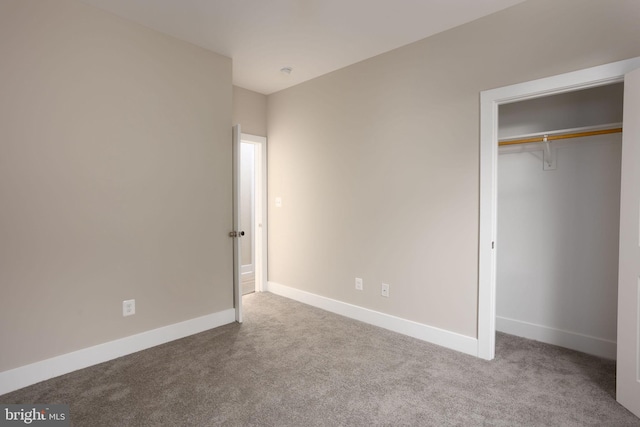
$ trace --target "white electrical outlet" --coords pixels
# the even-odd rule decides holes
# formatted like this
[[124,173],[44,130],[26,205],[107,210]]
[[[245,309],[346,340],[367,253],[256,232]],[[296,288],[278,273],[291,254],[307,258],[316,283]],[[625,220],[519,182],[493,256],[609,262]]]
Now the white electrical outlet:
[[382,283],[381,290],[381,296],[385,297],[389,297],[389,284]]
[[356,276],[355,281],[355,289],[358,290],[363,290],[363,279],[361,278],[357,278]]
[[135,314],[135,299],[130,299],[132,300],[127,300],[123,301],[123,317],[130,316]]

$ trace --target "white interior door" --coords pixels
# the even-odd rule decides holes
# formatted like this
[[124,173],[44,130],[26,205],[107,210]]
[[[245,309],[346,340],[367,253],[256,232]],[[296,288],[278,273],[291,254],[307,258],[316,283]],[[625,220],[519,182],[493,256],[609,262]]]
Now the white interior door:
[[617,354],[617,401],[640,418],[640,228],[640,68],[625,75],[625,88],[624,103],[621,186],[620,231],[618,300]]
[[233,230],[230,234],[234,241],[233,248],[233,289],[235,313],[235,318],[238,323],[242,323],[242,302],[241,273],[242,263],[241,238],[244,233],[241,229],[241,188],[240,184],[241,176],[241,133],[240,124],[233,127],[232,139],[233,149],[232,147],[233,159]]

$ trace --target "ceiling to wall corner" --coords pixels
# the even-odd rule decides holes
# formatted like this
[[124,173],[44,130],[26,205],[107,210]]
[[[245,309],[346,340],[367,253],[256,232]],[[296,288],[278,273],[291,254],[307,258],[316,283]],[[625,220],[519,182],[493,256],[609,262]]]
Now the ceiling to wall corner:
[[[260,93],[269,94],[416,41],[520,3],[525,0],[81,0],[86,3],[164,33],[232,58],[233,64],[233,84]],[[280,71],[286,67],[292,67],[290,74]]]

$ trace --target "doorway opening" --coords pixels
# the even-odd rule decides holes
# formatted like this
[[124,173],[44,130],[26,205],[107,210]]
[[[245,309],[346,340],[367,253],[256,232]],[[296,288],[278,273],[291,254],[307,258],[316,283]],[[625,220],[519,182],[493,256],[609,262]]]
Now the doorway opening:
[[478,327],[478,357],[489,360],[495,357],[496,310],[496,249],[499,244],[497,240],[498,150],[498,110],[501,105],[521,101],[624,82],[624,130],[622,140],[622,153],[620,198],[619,259],[618,271],[616,400],[636,415],[640,416],[640,325],[637,321],[640,317],[640,258],[638,254],[640,232],[638,219],[639,215],[640,197],[637,191],[637,184],[640,171],[640,126],[635,118],[640,114],[640,57],[533,81],[481,92],[480,211],[479,255]]
[[496,284],[496,331],[555,345],[610,359],[616,359],[616,341],[621,158],[624,84],[620,82],[602,86],[500,105],[498,109],[498,179],[497,238],[501,245],[497,253]]
[[242,239],[241,254],[241,273],[240,278],[242,293],[244,295],[255,292],[261,292],[266,289],[267,271],[267,249],[266,176],[266,138],[242,133],[240,137],[240,164],[241,168],[240,179],[240,200],[241,228],[245,233]]
[[547,78],[486,91],[481,93],[481,141],[480,164],[480,224],[479,249],[478,337],[478,357],[489,360],[493,359],[495,355],[496,310],[496,250],[499,244],[497,240],[498,150],[498,112],[501,105],[602,86],[622,82],[626,73],[640,67],[640,57],[627,60]]

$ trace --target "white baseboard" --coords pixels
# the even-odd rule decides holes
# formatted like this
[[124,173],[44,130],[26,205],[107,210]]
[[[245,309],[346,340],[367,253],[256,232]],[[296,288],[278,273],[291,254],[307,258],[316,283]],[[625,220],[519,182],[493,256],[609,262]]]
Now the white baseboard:
[[477,356],[477,339],[405,319],[361,307],[296,289],[270,281],[267,285],[266,291],[344,316],[386,329],[471,355]]
[[55,377],[159,345],[168,342],[224,325],[235,321],[235,309],[229,309],[223,311],[155,329],[83,349],[41,361],[6,371],[0,373],[0,395]]
[[496,330],[502,332],[550,344],[556,345],[609,359],[616,359],[617,347],[616,342],[573,332],[548,327],[508,318],[502,317],[496,317]]

